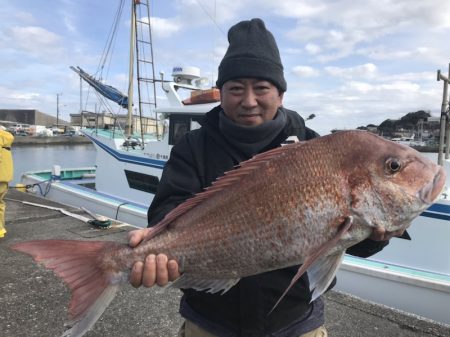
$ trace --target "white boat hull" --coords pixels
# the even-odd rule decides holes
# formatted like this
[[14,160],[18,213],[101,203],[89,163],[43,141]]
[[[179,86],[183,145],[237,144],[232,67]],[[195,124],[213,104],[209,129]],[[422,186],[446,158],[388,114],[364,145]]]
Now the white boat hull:
[[450,324],[450,277],[442,274],[430,273],[408,268],[404,268],[386,263],[379,263],[366,259],[346,256],[337,276],[338,281],[335,289],[345,292],[369,301],[381,304],[409,313],[417,315],[445,324]]
[[51,181],[45,181],[36,174],[30,172],[22,175],[22,183],[26,185],[31,185],[40,184],[40,188],[35,187],[28,191],[40,197],[73,207],[83,207],[94,213],[118,220],[136,227],[147,227],[147,215],[148,205],[140,204],[96,191],[92,189],[82,186],[78,182],[57,180]]
[[145,204],[150,204],[153,198],[154,194],[137,189],[131,188],[126,176],[126,171],[144,174],[148,176],[154,176],[159,180],[161,176],[163,168],[168,158],[168,154],[171,147],[167,147],[161,148],[161,142],[155,142],[148,146],[153,152],[138,149],[134,150],[132,148],[126,149],[122,148],[123,139],[110,139],[96,135],[95,132],[89,133],[85,132],[86,136],[91,140],[96,148],[96,190],[111,195],[116,195],[122,198],[136,203]]

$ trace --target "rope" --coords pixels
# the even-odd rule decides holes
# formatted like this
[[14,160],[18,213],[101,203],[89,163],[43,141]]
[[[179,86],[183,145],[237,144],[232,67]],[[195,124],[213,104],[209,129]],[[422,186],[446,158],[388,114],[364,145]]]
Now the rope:
[[118,215],[120,207],[129,203],[125,202],[123,203],[122,203],[117,206],[115,220],[118,220]]
[[[8,186],[9,189],[21,189],[25,188],[27,192],[36,186],[40,189],[39,190],[40,194],[44,197],[47,196],[47,195],[50,191],[52,183],[52,179],[49,179],[38,183],[23,185],[25,186]],[[46,183],[47,183],[46,187],[44,193],[40,185]]]

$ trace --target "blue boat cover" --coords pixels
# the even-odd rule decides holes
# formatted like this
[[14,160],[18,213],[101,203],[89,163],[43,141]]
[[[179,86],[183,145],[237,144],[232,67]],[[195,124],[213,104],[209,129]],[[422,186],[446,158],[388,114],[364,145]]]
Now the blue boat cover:
[[90,75],[84,71],[79,67],[76,68],[72,66],[70,68],[74,71],[79,74],[79,76],[87,82],[98,92],[105,97],[119,104],[124,108],[128,108],[128,97],[115,88],[109,85],[104,84]]

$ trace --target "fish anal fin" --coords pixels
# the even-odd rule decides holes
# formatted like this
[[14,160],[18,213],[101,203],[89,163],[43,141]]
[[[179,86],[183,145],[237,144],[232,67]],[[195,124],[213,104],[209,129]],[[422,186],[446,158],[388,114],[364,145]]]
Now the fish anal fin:
[[206,291],[209,293],[216,293],[222,291],[222,294],[226,293],[232,287],[240,280],[239,278],[235,279],[212,279],[193,277],[188,274],[189,273],[184,273],[176,280],[170,285],[177,288],[184,289],[190,288],[199,291]]
[[307,271],[310,284],[310,288],[312,292],[312,297],[311,301],[313,301],[323,294],[326,291],[333,280],[339,267],[341,264],[345,255],[345,251],[343,251],[333,255],[327,256],[316,261],[309,267]]
[[292,279],[290,284],[272,308],[269,313],[270,315],[278,305],[292,287],[310,266],[316,261],[325,255],[331,248],[335,247],[340,238],[349,230],[353,222],[353,217],[350,216],[346,218],[344,223],[333,238],[323,244],[316,250],[306,258],[304,262],[300,267],[296,274]]
[[61,277],[71,290],[71,299],[69,307],[69,315],[71,320],[68,324],[71,328],[64,333],[63,337],[81,337],[92,327],[113,299],[119,287],[123,272],[105,269],[99,261],[99,256],[105,251],[110,250],[115,243],[104,241],[82,241],[60,240],[37,240],[15,244],[10,248],[28,254]]

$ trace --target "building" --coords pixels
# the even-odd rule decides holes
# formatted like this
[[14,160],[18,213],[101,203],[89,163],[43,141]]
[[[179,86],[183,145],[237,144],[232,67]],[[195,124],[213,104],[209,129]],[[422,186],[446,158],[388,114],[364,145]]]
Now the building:
[[[34,109],[0,109],[0,121],[4,126],[15,124],[42,125],[42,126],[51,127],[57,124],[57,117],[53,116],[47,114]],[[58,125],[68,125],[68,122],[60,119],[58,121]]]
[[[95,113],[87,111],[83,111],[82,113],[74,114],[70,114],[70,124],[74,126],[105,129],[119,128],[126,131],[128,124],[128,118],[127,114],[116,115],[111,113],[102,112],[104,113]],[[141,133],[141,128],[144,133],[156,133],[156,123],[155,119],[147,117],[141,117],[137,115],[133,115],[132,120],[133,132]],[[142,121],[142,127],[141,124],[141,119]]]

